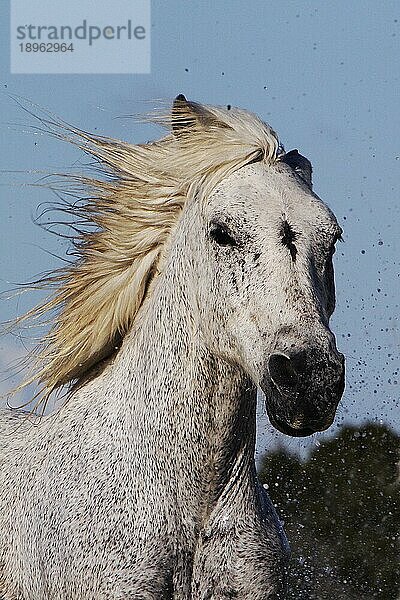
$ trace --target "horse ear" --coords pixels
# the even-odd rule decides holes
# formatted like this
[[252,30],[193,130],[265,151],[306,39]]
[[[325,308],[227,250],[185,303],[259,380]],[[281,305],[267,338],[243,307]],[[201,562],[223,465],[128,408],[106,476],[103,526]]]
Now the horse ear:
[[310,161],[305,157],[300,154],[296,148],[283,155],[279,157],[279,161],[283,162],[289,165],[307,184],[312,189],[312,165]]
[[172,108],[172,128],[173,132],[176,137],[189,133],[192,128],[206,128],[212,125],[218,125],[219,123],[213,114],[200,104],[192,101],[188,101],[183,94],[179,94],[174,100]]

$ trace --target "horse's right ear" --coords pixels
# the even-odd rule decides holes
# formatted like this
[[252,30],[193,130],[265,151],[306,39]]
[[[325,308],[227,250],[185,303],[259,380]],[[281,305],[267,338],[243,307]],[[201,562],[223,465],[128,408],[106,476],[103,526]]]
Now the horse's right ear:
[[300,154],[296,148],[286,153],[279,157],[279,161],[288,164],[307,184],[312,189],[312,165],[310,161],[305,157]]
[[217,120],[213,114],[200,104],[187,100],[183,94],[179,94],[174,100],[172,108],[172,131],[176,137],[190,133],[190,130],[194,128],[199,129],[204,129],[212,125],[221,125]]

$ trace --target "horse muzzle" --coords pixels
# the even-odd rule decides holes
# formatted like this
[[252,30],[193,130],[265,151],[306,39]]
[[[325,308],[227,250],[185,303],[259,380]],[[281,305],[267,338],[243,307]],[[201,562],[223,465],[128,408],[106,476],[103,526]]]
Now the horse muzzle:
[[325,351],[318,348],[304,348],[297,351],[278,351],[270,355],[265,370],[265,374],[261,382],[261,387],[266,397],[266,407],[269,418],[273,426],[281,432],[294,437],[304,437],[319,431],[325,430],[332,425],[338,404],[343,394],[345,383],[345,377],[344,356],[338,352],[335,348]]

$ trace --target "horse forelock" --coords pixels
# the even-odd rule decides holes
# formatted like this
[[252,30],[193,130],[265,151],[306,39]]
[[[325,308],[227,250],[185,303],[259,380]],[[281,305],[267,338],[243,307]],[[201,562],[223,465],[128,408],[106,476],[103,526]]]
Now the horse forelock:
[[[37,282],[41,288],[55,288],[50,298],[17,321],[50,319],[51,328],[44,336],[35,354],[32,374],[18,389],[33,382],[40,384],[39,401],[45,401],[55,389],[80,379],[97,363],[117,350],[122,339],[131,327],[149,289],[149,284],[159,271],[163,249],[187,199],[195,191],[206,198],[215,185],[230,173],[253,160],[275,161],[279,152],[279,142],[273,130],[254,115],[241,109],[203,106],[214,119],[212,126],[195,128],[188,134],[178,138],[171,133],[159,141],[135,145],[109,138],[90,134],[61,122],[54,124],[51,133],[74,144],[98,160],[107,178],[102,179],[73,176],[75,182],[90,192],[90,199],[68,205],[67,211],[79,225],[83,221],[90,225],[89,229],[80,230],[74,243],[76,262]],[[171,113],[156,116],[153,120],[171,129]]]

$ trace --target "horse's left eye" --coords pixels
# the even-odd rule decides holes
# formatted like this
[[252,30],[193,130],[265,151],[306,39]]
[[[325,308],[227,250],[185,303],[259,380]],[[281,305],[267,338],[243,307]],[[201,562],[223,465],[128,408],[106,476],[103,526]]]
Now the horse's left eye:
[[210,236],[218,245],[223,246],[236,246],[236,241],[225,227],[219,224],[212,224],[210,231]]

